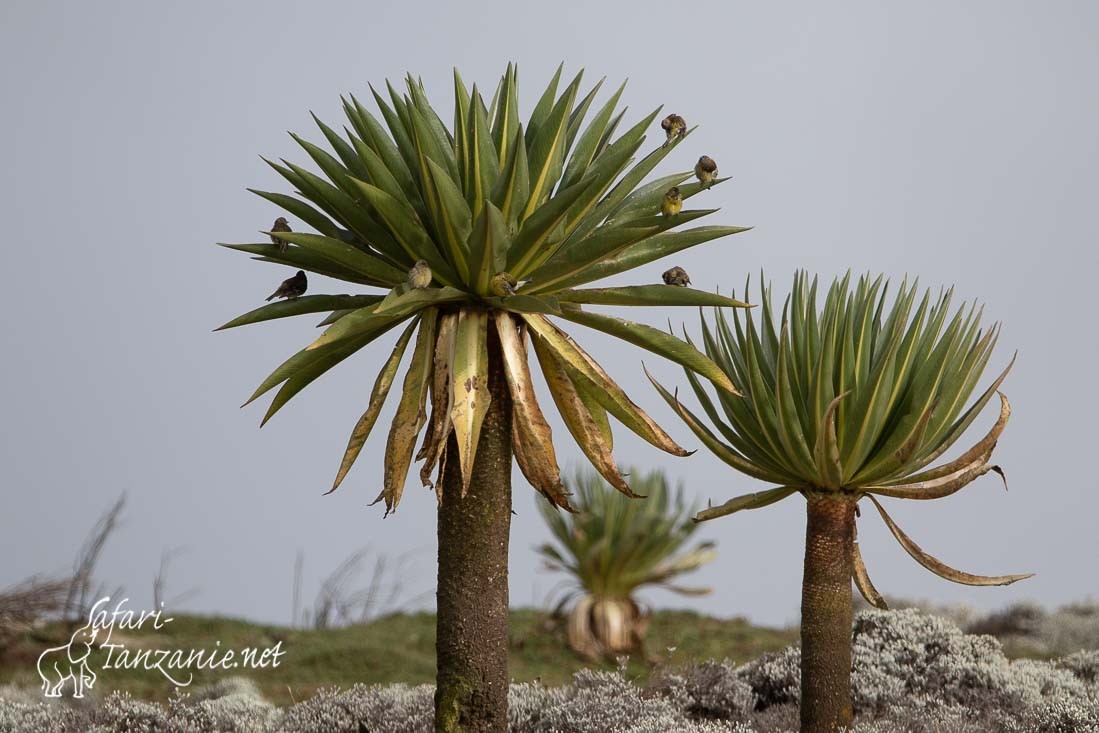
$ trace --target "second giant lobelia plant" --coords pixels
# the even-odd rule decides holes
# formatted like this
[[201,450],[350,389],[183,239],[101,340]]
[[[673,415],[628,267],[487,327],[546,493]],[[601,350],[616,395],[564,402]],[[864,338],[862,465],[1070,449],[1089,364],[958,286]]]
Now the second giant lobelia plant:
[[990,471],[1003,474],[990,458],[1011,413],[1007,398],[1000,393],[1000,416],[987,434],[953,460],[928,468],[956,444],[1000,387],[1011,364],[973,401],[969,402],[997,341],[999,326],[981,330],[981,311],[974,305],[951,310],[952,290],[934,297],[905,282],[889,303],[882,278],[861,277],[852,290],[849,275],[832,283],[818,313],[818,282],[799,272],[779,318],[772,307],[769,288],[764,288],[760,313],[742,318],[734,310],[732,325],[719,310],[714,328],[703,318],[704,350],[743,391],[742,398],[719,393],[715,403],[695,374],[687,370],[688,379],[711,427],[655,381],[656,388],[696,435],[719,458],[740,472],[778,486],[700,512],[699,521],[769,505],[799,493],[808,503],[802,603],[802,647],[801,731],[831,733],[852,724],[851,673],[852,580],[870,604],[886,606],[868,577],[854,530],[858,501],[869,499],[902,547],[920,564],[949,581],[972,585],[1007,585],[1029,575],[979,576],[955,570],[923,551],[889,516],[879,498],[927,500],[949,496]]

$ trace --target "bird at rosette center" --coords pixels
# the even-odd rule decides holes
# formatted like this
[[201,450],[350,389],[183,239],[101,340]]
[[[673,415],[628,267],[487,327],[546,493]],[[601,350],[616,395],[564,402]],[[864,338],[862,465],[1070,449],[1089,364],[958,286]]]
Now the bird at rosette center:
[[423,289],[428,287],[432,281],[432,272],[426,261],[422,259],[417,261],[408,274],[408,284],[411,289]]
[[490,289],[493,295],[500,297],[504,297],[514,295],[516,291],[517,282],[516,278],[507,272],[502,271],[495,274],[490,281]]

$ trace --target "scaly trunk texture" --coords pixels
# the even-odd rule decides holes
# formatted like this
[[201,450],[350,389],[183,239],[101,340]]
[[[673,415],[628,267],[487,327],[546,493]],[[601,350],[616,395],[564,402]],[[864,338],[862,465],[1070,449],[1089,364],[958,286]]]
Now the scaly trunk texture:
[[831,496],[808,494],[807,499],[807,521],[802,600],[801,636],[801,733],[833,733],[851,725],[853,716],[851,691],[852,629],[853,612],[852,583],[855,503],[845,496]]
[[508,553],[511,512],[512,410],[498,338],[490,327],[488,342],[489,363],[488,378],[492,401],[483,423],[469,488],[465,497],[461,496],[462,483],[458,448],[453,432],[449,438],[442,481],[442,500],[438,509],[437,676],[435,699],[435,729],[438,733],[459,731],[507,733],[508,657]]

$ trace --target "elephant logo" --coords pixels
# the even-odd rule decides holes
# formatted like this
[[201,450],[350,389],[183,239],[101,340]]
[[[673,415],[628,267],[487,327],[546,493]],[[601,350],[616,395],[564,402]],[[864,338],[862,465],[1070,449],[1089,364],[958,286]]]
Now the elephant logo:
[[98,630],[89,624],[76,631],[67,645],[46,649],[38,658],[37,668],[43,682],[42,691],[46,697],[57,698],[62,697],[62,690],[66,682],[71,679],[73,684],[73,697],[82,699],[85,688],[93,687],[97,677],[87,664]]

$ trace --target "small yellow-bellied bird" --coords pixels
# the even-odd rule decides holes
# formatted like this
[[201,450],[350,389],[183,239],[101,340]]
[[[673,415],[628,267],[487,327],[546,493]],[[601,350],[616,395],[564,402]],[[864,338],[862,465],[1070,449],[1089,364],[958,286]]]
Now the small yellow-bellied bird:
[[506,271],[502,271],[495,274],[490,281],[490,290],[494,296],[504,297],[516,294],[515,288],[517,284],[516,278]]
[[432,273],[426,261],[422,259],[417,261],[408,274],[408,285],[413,289],[421,289],[426,288],[431,284],[432,278]]
[[663,281],[666,285],[686,287],[691,283],[688,273],[683,268],[676,266],[669,269],[662,274]]
[[307,279],[305,271],[299,270],[294,276],[283,281],[274,293],[272,293],[265,301],[270,301],[275,298],[295,299],[305,293],[307,289]]
[[718,170],[716,162],[708,156],[704,155],[699,158],[694,170],[696,178],[700,181],[704,188],[709,188],[717,178],[718,174]]
[[661,204],[661,212],[665,217],[678,215],[682,209],[682,198],[678,187],[671,187],[664,195]]
[[[293,233],[285,217],[278,217],[272,226],[270,231],[275,232],[284,232]],[[270,234],[272,243],[278,246],[281,253],[286,253],[289,243],[285,240],[278,237],[274,234]]]
[[678,114],[672,113],[662,120],[661,125],[666,134],[666,140],[664,144],[665,147],[670,144],[677,138],[683,137],[686,133],[687,129],[686,121]]

